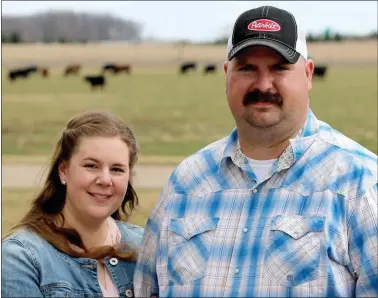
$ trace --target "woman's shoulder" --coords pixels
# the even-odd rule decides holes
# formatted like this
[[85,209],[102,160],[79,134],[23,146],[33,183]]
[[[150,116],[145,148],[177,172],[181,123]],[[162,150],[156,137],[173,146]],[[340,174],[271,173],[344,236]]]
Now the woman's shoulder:
[[115,220],[116,223],[119,229],[130,231],[135,232],[133,233],[138,233],[143,234],[144,230],[145,229],[139,226],[128,222],[117,220]]
[[18,254],[23,253],[26,255],[33,256],[34,261],[42,252],[42,255],[46,253],[49,249],[50,244],[44,239],[30,229],[23,228],[13,232],[7,236],[2,240],[2,250],[4,254]]
[[36,246],[45,245],[46,241],[41,237],[37,234],[31,230],[26,228],[21,228],[15,231],[14,231],[5,237],[2,241],[2,246],[5,247],[10,245],[14,245],[15,243],[26,247],[29,246]]
[[116,220],[116,223],[121,233],[122,237],[122,241],[125,241],[123,240],[124,238],[126,242],[130,242],[135,243],[139,245],[141,242],[142,237],[144,232],[144,228],[141,227],[127,222]]

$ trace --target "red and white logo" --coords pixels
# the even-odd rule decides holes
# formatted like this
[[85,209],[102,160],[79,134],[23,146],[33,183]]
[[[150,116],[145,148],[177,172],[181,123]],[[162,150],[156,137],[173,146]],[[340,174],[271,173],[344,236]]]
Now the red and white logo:
[[248,25],[248,29],[252,31],[264,31],[273,32],[280,31],[281,29],[280,25],[274,21],[269,19],[260,19],[252,22]]

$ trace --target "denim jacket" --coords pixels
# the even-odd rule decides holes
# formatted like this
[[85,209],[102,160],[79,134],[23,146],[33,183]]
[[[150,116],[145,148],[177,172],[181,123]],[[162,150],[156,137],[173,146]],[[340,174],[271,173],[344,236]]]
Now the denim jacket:
[[[97,261],[93,259],[72,257],[58,250],[44,239],[30,230],[21,230],[13,233],[2,242],[2,297],[10,297],[14,296],[21,297],[96,297],[103,296],[98,280],[97,271]],[[119,291],[120,297],[133,297],[133,278],[135,263],[133,262],[123,261],[113,257],[108,257],[102,261],[109,270],[113,280]],[[139,247],[143,231],[140,227],[124,222],[116,221],[118,227],[121,233],[121,243],[126,243]]]

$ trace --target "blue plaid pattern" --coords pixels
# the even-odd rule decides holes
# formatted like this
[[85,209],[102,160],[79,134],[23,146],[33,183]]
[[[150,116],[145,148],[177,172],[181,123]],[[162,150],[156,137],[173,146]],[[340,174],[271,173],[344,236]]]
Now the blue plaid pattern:
[[377,246],[378,227],[377,212],[377,156],[316,118],[310,110],[304,127],[276,162],[266,180],[257,184],[255,176],[240,148],[236,128],[229,136],[202,149],[182,162],[172,174],[147,222],[134,277],[134,292],[137,297],[148,297],[152,295],[163,297],[341,297],[362,296],[378,297]]

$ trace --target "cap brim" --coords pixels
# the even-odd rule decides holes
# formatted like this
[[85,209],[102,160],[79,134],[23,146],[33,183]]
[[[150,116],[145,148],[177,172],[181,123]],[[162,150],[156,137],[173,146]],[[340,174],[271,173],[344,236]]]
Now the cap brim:
[[241,51],[246,48],[250,46],[266,46],[271,48],[275,50],[285,58],[289,63],[294,64],[298,61],[300,54],[291,48],[279,42],[273,41],[275,40],[263,39],[247,39],[233,47],[229,53],[228,55],[228,59],[229,61],[233,58]]

